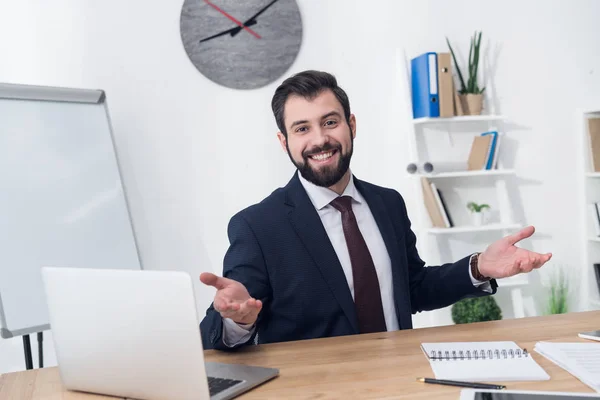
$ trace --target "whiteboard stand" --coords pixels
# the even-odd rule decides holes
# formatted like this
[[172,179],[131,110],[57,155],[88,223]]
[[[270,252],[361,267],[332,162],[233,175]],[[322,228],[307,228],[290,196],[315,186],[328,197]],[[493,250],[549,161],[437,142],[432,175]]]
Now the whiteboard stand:
[[31,348],[30,339],[29,335],[28,334],[22,336],[24,348],[24,352],[26,367],[27,370],[33,369],[33,364]]
[[123,184],[104,91],[0,83],[0,185],[2,192],[0,199],[0,338],[22,336],[26,368],[33,369],[30,334],[37,333],[39,366],[43,368],[43,331],[50,329],[41,270],[43,266],[106,269],[142,269],[135,233]]

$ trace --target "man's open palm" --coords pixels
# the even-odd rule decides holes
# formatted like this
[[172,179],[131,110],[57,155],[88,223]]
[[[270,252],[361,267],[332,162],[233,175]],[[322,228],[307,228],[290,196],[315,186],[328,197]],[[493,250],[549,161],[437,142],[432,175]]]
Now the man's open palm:
[[552,257],[551,253],[542,254],[516,247],[515,244],[520,241],[531,236],[535,230],[533,226],[529,226],[516,233],[505,237],[493,243],[479,256],[478,265],[480,273],[491,278],[503,278],[512,276],[521,273],[526,273],[542,266]]
[[201,273],[200,280],[205,284],[217,288],[213,304],[215,310],[219,312],[223,318],[229,318],[238,323],[243,324],[254,324],[262,307],[262,302],[251,297],[244,285],[237,281],[226,278],[220,277],[211,273]]

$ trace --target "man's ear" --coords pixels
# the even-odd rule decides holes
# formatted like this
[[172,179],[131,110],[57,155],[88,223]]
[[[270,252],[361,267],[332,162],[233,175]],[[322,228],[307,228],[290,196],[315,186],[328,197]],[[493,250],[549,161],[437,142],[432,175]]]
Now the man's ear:
[[280,144],[283,150],[287,153],[287,140],[285,136],[282,132],[277,132],[277,136],[280,142]]
[[352,135],[353,140],[356,136],[356,119],[354,114],[351,114],[349,118],[349,123],[352,134]]

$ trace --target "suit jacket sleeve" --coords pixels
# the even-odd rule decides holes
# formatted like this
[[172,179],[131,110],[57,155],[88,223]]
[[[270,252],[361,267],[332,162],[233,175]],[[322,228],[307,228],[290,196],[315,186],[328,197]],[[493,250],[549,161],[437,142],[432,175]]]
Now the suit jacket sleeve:
[[[228,234],[230,245],[224,259],[223,276],[237,281],[243,284],[251,296],[262,301],[263,307],[256,323],[257,328],[268,305],[271,295],[271,290],[264,258],[260,245],[250,225],[241,213],[237,213],[231,220],[228,226]],[[255,329],[255,333],[245,342],[232,347],[226,346],[223,342],[223,323],[221,315],[214,308],[214,304],[210,304],[205,316],[200,325],[201,333],[204,349],[232,350],[254,341],[258,329]]]
[[416,246],[416,237],[412,230],[405,203],[402,197],[398,194],[400,200],[403,222],[405,242],[409,273],[411,308],[412,313],[446,307],[466,297],[478,297],[496,293],[497,285],[495,280],[490,281],[492,293],[487,292],[474,285],[470,277],[469,268],[470,255],[463,258],[453,263],[448,263],[438,266],[431,266],[425,267],[425,262],[420,258]]

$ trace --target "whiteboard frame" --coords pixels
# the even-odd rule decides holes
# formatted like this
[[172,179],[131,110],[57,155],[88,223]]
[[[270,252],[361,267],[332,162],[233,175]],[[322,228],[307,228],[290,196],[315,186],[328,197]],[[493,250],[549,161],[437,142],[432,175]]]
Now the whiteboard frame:
[[[143,271],[143,264],[136,233],[136,229],[131,216],[131,210],[125,185],[123,179],[109,111],[107,105],[105,91],[98,89],[87,89],[17,84],[5,83],[0,83],[0,99],[17,100],[26,100],[60,102],[100,104],[104,106],[108,124],[110,137],[116,161],[118,174],[123,192],[127,215],[131,227],[135,249],[140,267]],[[45,324],[23,329],[19,329],[11,331],[6,327],[6,321],[1,294],[0,295],[0,337],[6,339],[18,336],[22,336],[43,331],[50,329],[50,324]]]

